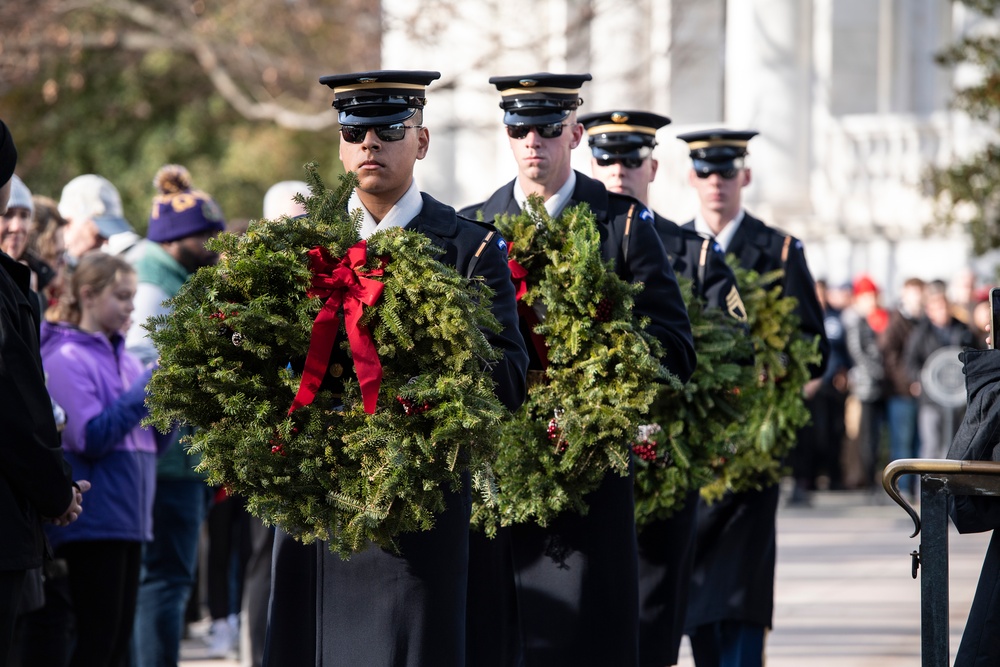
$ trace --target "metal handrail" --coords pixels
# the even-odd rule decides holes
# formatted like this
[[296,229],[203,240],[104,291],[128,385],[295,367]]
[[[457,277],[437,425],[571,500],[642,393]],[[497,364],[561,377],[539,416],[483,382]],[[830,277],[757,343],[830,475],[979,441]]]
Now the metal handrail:
[[[1000,462],[965,461],[934,459],[899,459],[889,463],[884,470],[882,481],[886,493],[909,514],[915,525],[911,538],[919,534],[921,527],[919,514],[901,494],[897,484],[899,477],[905,474],[961,475],[988,476],[1000,476]],[[980,493],[973,494],[966,493],[953,495],[998,495],[994,493]]]
[[[917,536],[923,528],[923,542],[911,553],[913,578],[917,577],[918,566],[923,566],[921,576],[921,667],[948,667],[950,655],[949,649],[948,514],[949,496],[975,495],[1000,496],[1000,462],[965,461],[932,459],[900,459],[890,463],[883,472],[883,486],[889,496],[904,509],[913,521],[915,528],[910,538]],[[901,495],[897,485],[899,477],[905,474],[920,474],[920,514]]]

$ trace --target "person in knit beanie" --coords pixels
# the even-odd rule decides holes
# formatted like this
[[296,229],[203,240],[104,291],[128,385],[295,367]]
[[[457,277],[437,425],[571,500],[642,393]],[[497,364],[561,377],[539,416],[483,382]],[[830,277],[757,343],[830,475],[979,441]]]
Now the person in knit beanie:
[[206,242],[225,230],[225,220],[219,207],[210,195],[193,187],[191,173],[181,165],[170,164],[159,169],[153,181],[158,193],[154,196],[148,222],[147,239],[142,252],[133,258],[138,274],[138,285],[132,322],[127,339],[127,348],[145,362],[152,362],[158,355],[143,326],[149,317],[161,315],[167,312],[161,303],[175,294],[188,277],[200,267],[215,264],[218,255],[206,248]]
[[[192,470],[199,460],[184,451],[180,438],[190,434],[188,427],[179,427],[165,437],[171,440],[158,462],[154,512],[154,537],[145,550],[136,614],[134,634],[138,648],[138,667],[177,663],[184,626],[184,610],[195,580],[199,531],[206,509],[206,485],[202,476]],[[191,174],[181,165],[166,165],[157,172],[154,182],[157,192],[153,199],[144,250],[135,261],[138,282],[131,325],[126,338],[126,348],[146,363],[155,362],[158,353],[143,326],[151,316],[168,314],[164,301],[175,295],[194,272],[217,261],[217,255],[206,248],[206,243],[224,230],[225,222],[220,209],[211,196],[193,186]]]
[[[166,165],[157,172],[154,182],[159,194],[154,197],[148,224],[147,239],[162,244],[189,239],[209,239],[225,229],[225,220],[219,207],[209,195],[192,187],[190,174],[185,167],[178,165]],[[208,251],[197,253],[202,257],[197,266],[188,267],[191,272],[200,266],[214,263],[214,258],[209,258]]]
[[16,260],[21,260],[27,245],[29,232],[34,215],[34,206],[31,193],[25,184],[18,176],[14,175],[11,179],[10,198],[7,205],[7,210],[0,221],[0,249]]

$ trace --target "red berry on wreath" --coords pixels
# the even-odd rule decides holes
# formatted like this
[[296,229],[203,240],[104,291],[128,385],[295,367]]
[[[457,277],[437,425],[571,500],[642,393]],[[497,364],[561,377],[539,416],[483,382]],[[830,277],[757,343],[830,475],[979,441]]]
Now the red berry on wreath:
[[609,322],[612,317],[614,305],[609,298],[603,298],[598,304],[596,308],[595,319],[600,322]]
[[555,453],[561,453],[566,452],[567,442],[562,435],[562,430],[559,421],[563,413],[563,410],[554,410],[554,416],[548,424],[547,431],[549,440],[554,442],[555,446]]
[[634,443],[632,447],[633,452],[641,459],[648,462],[652,462],[656,460],[657,456],[656,451],[657,442],[654,440],[645,440],[640,443]]

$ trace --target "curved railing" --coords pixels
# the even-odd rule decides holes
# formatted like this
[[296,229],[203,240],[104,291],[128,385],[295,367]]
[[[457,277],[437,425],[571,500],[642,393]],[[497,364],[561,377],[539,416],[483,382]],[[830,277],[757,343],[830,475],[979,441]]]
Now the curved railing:
[[[921,544],[911,553],[913,578],[917,577],[918,568],[922,567],[921,580],[921,667],[947,667],[950,659],[949,643],[948,578],[948,515],[949,497],[966,495],[1000,496],[1000,462],[986,462],[931,459],[900,459],[890,463],[883,472],[883,486],[887,494],[908,513],[914,524],[913,538],[923,532]],[[907,473],[920,476],[920,513],[901,495],[898,485],[899,478]]]

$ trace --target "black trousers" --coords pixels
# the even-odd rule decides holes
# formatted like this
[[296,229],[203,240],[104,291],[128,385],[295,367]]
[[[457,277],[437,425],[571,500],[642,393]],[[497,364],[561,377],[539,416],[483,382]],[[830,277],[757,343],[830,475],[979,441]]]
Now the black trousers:
[[993,667],[1000,664],[1000,536],[995,530],[990,541],[968,619],[953,667]]
[[208,532],[207,570],[204,574],[208,583],[207,599],[210,616],[213,620],[222,619],[238,612],[242,605],[243,579],[246,563],[250,555],[250,541],[247,524],[247,515],[243,507],[244,501],[241,497],[230,496],[210,507],[207,518]]
[[12,570],[10,571],[0,571],[0,667],[7,667],[12,648],[15,624],[26,570]]
[[683,507],[667,519],[653,522],[643,527],[638,536],[639,608],[639,646],[641,667],[660,667],[677,664],[680,644],[683,635],[693,563],[699,491],[695,490],[688,493]]
[[44,605],[40,608],[21,615],[18,622],[19,629],[11,665],[15,667],[47,666],[60,667],[67,665],[74,645],[75,623],[67,568],[64,559],[46,561],[45,566]]
[[598,489],[587,496],[588,514],[565,513],[544,527],[533,524],[517,524],[501,531],[493,541],[475,533],[470,539],[470,593],[467,613],[468,639],[466,664],[470,667],[571,667],[633,667],[638,664],[638,582],[632,478],[609,474]]
[[470,497],[466,492],[446,492],[446,511],[436,516],[433,529],[400,535],[400,554],[371,546],[346,561],[328,551],[327,544],[319,542],[304,548],[280,531],[276,534],[272,573],[273,582],[264,665],[274,667],[313,665],[320,667],[465,667],[465,623]]
[[251,550],[244,574],[243,584],[244,590],[243,601],[250,642],[250,667],[261,667],[263,662],[264,647],[267,629],[268,604],[271,588],[271,568],[275,531],[273,527],[264,525],[262,521],[256,517],[247,515],[247,524],[251,545]]
[[96,540],[67,543],[56,549],[56,557],[66,560],[76,631],[75,645],[69,663],[70,667],[127,667],[129,660],[129,650],[138,590],[143,545],[139,542],[108,540]]

